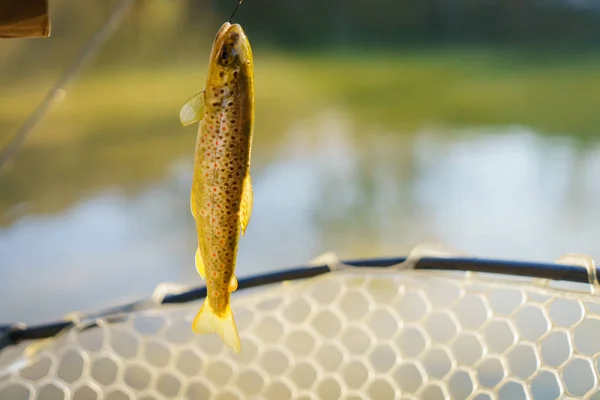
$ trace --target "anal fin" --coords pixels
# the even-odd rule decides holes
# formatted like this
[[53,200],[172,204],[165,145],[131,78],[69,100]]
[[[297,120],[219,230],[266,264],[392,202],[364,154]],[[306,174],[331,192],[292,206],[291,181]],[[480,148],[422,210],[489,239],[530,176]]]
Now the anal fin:
[[242,198],[240,213],[241,230],[243,236],[247,227],[249,223],[251,217],[253,205],[253,192],[250,172],[248,172],[244,180]]
[[238,287],[238,281],[235,275],[233,274],[232,274],[228,289],[230,293],[231,292],[234,292]]
[[192,215],[196,220],[196,213],[194,196],[193,189],[190,193],[190,210]]
[[197,271],[200,275],[202,279],[205,279],[205,266],[204,266],[199,248],[198,247],[195,256],[195,263]]

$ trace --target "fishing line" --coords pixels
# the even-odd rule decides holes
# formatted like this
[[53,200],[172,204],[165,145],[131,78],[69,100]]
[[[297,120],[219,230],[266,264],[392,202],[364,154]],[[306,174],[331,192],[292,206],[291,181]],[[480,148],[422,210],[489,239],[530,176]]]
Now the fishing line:
[[7,163],[16,153],[18,149],[36,125],[45,115],[53,104],[57,102],[63,95],[65,87],[73,80],[75,76],[90,58],[93,53],[102,45],[119,25],[122,17],[135,0],[122,0],[117,5],[109,17],[107,21],[91,39],[84,46],[79,55],[65,72],[61,78],[57,81],[38,106],[20,128],[12,139],[5,147],[0,154],[0,174]]
[[243,0],[239,0],[229,20],[229,23],[232,23],[233,18],[240,5],[242,4]]

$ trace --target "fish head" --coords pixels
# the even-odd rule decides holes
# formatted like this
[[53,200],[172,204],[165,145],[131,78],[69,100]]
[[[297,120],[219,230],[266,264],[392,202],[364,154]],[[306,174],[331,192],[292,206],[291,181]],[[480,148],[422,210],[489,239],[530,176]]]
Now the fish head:
[[209,76],[213,79],[218,79],[222,81],[232,80],[231,78],[237,76],[236,72],[241,73],[246,76],[251,76],[253,66],[252,51],[247,37],[242,27],[238,24],[232,24],[226,21],[218,31],[212,46],[209,69]]

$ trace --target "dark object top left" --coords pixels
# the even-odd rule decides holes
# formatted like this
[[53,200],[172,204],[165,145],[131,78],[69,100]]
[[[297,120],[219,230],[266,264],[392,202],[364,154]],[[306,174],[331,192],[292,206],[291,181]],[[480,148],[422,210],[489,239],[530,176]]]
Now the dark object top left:
[[44,38],[50,36],[50,19],[48,11],[48,0],[0,0],[0,38]]

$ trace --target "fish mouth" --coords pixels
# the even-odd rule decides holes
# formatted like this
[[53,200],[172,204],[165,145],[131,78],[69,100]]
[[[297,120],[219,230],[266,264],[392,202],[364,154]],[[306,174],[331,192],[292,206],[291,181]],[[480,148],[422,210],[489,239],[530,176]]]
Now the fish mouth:
[[215,44],[220,46],[227,42],[232,45],[237,45],[240,39],[246,39],[245,34],[242,27],[238,23],[232,24],[226,21],[221,27],[217,33],[215,40]]
[[227,36],[231,41],[232,45],[239,57],[242,63],[246,63],[251,60],[252,57],[250,45],[247,37],[243,29],[240,25],[236,23],[229,26],[227,30]]
[[227,22],[225,22],[217,32],[216,36],[215,37],[215,43],[219,41],[219,39],[223,38],[229,29],[232,25],[231,23]]
[[228,22],[225,22],[219,31],[223,40],[227,42],[231,45],[236,47],[241,44],[247,40],[245,33],[243,29],[238,23],[232,24]]
[[232,24],[229,22],[224,22],[218,32],[213,43],[212,56],[211,58],[216,61],[221,53],[222,49],[225,47],[229,48],[238,58],[239,62],[246,63],[251,58],[250,51],[250,46],[248,40],[242,27],[238,23]]

